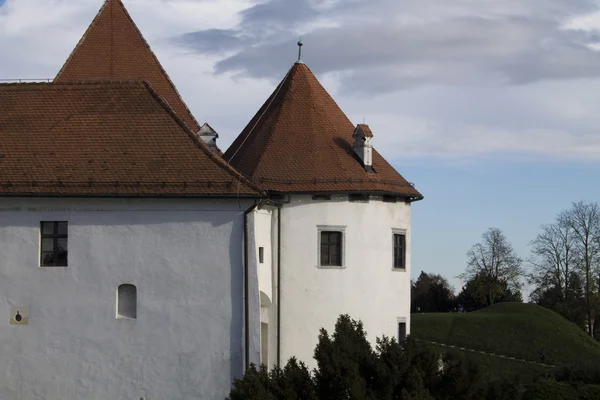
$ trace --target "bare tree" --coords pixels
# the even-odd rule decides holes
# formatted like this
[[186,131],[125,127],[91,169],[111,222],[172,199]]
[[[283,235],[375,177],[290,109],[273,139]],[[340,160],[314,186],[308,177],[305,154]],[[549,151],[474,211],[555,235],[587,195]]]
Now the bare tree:
[[597,203],[593,202],[587,203],[580,201],[572,205],[571,209],[562,212],[559,217],[560,221],[570,227],[574,233],[576,249],[579,259],[579,267],[582,273],[585,287],[586,310],[587,316],[588,334],[593,337],[592,304],[592,294],[595,288],[593,273],[597,273],[600,280],[600,270],[598,267],[600,252],[600,208]]
[[533,267],[530,276],[530,282],[538,285],[538,287],[551,286],[555,288],[560,296],[559,301],[569,300],[570,294],[570,281],[574,267],[577,263],[576,252],[575,234],[573,228],[563,219],[559,218],[555,223],[541,226],[542,231],[535,239],[530,242],[532,256],[529,262]]
[[503,283],[507,284],[509,289],[513,290],[517,290],[521,288],[521,284],[520,279],[524,272],[521,266],[523,260],[518,257],[514,249],[500,229],[496,228],[491,228],[482,235],[482,241],[474,245],[467,253],[468,260],[465,272],[458,277],[462,280],[467,281],[478,276],[486,278],[486,289],[489,305],[494,304],[498,292]]

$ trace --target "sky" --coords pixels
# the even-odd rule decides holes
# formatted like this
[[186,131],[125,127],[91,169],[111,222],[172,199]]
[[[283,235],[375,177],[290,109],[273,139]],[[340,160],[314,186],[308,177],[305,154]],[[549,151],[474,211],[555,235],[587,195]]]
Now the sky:
[[[367,122],[374,133],[374,146],[426,198],[413,204],[412,278],[422,271],[443,274],[458,291],[462,285],[457,276],[465,269],[466,253],[489,227],[500,227],[523,259],[529,255],[528,243],[539,233],[539,225],[552,222],[556,215],[575,201],[599,201],[600,187],[594,178],[600,175],[600,114],[596,110],[600,89],[600,2],[588,0],[273,0],[122,0],[200,124],[208,121],[219,134],[219,146],[224,150],[241,131],[296,60],[298,37],[304,42],[303,59],[354,123]],[[102,0],[0,0],[0,79],[53,79],[101,6]]]

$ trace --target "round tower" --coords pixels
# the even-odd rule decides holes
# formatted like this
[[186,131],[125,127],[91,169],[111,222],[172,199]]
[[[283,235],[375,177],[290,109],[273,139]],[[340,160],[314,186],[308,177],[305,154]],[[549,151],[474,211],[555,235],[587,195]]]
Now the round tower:
[[285,364],[292,355],[312,366],[316,365],[313,354],[321,327],[331,332],[340,314],[349,314],[352,318],[362,320],[370,342],[383,335],[401,340],[410,332],[411,203],[424,197],[392,167],[374,148],[374,136],[367,124],[353,125],[303,62],[296,62],[269,98],[223,156],[231,165],[270,193],[269,200],[254,211],[250,226],[249,263],[256,267],[257,291],[254,314],[248,313],[250,331],[260,323],[260,340],[256,337],[254,352],[264,365]]

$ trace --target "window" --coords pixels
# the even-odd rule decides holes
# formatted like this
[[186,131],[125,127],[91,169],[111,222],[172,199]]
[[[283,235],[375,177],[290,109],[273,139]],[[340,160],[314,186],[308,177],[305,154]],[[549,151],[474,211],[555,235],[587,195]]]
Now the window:
[[46,221],[40,223],[41,239],[41,249],[40,266],[67,266],[67,252],[68,230],[68,224],[66,221],[54,222],[44,222]]
[[406,259],[405,255],[406,245],[405,234],[401,234],[395,233],[393,237],[394,253],[394,265],[393,263],[395,269],[406,269],[405,259]]
[[384,195],[383,198],[383,202],[396,203],[397,201],[397,197],[395,196],[388,195]]
[[399,343],[403,343],[406,339],[406,322],[399,322],[398,325],[398,341]]
[[334,231],[321,231],[320,240],[320,264],[323,266],[342,266],[342,232]]
[[349,201],[354,202],[368,202],[369,198],[369,195],[367,194],[363,194],[358,193],[354,194],[350,194],[349,197]]
[[129,284],[122,284],[118,287],[117,294],[117,318],[123,318],[136,319],[137,315],[137,290],[135,285]]
[[264,247],[259,247],[259,263],[264,263]]
[[316,194],[312,196],[312,200],[316,200],[327,201],[331,200],[331,195],[325,194]]

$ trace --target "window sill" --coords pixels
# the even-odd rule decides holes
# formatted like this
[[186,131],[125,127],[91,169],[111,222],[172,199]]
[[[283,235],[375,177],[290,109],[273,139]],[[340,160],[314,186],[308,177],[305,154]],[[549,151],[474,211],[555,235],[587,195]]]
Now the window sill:
[[397,272],[407,272],[406,268],[392,268],[392,271]]
[[127,317],[128,316],[117,315],[116,318],[118,320],[129,320],[133,321],[137,320],[137,318]]
[[340,266],[331,266],[317,265],[316,267],[319,269],[345,269],[346,267],[344,265]]

